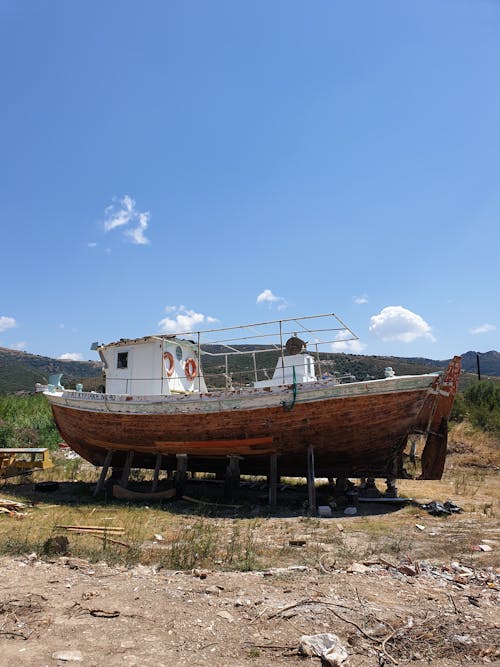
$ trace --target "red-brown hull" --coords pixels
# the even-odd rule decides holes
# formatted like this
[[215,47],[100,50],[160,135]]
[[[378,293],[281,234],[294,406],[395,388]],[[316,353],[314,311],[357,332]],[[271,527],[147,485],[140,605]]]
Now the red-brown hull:
[[128,414],[85,411],[61,405],[51,405],[58,428],[66,442],[76,451],[95,465],[102,465],[107,451],[113,450],[113,466],[122,466],[127,451],[134,450],[134,467],[154,468],[157,453],[164,454],[163,468],[175,468],[175,454],[188,453],[188,469],[210,472],[224,469],[227,455],[241,455],[241,472],[257,474],[268,472],[268,454],[278,453],[279,475],[305,476],[307,449],[311,444],[314,448],[316,474],[320,476],[385,477],[402,475],[402,454],[409,433],[421,426],[423,409],[430,392],[422,390],[345,397],[315,402],[298,403],[291,409],[275,407],[194,414]]

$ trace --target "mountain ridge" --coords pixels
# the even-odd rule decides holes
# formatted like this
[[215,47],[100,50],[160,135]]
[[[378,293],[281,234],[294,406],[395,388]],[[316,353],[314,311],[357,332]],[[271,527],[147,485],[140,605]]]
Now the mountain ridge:
[[[82,361],[62,360],[0,347],[0,393],[34,390],[35,382],[46,383],[49,375],[53,373],[63,373],[63,383],[69,386],[83,380],[101,378],[101,362],[92,360]],[[327,366],[333,362],[335,371],[341,374],[350,374],[361,380],[373,377],[383,377],[383,371],[386,366],[392,366],[396,374],[416,374],[439,370],[446,367],[449,360],[435,360],[422,357],[404,357],[373,355],[361,355],[346,353],[321,353],[321,360],[327,362]],[[466,373],[477,374],[477,354],[479,354],[481,375],[500,377],[500,352],[492,350],[484,353],[469,351],[462,354],[462,368]],[[208,369],[212,363],[204,358],[204,366]]]

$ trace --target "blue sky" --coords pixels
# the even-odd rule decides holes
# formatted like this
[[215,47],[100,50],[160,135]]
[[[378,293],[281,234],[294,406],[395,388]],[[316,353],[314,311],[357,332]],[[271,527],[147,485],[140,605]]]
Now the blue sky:
[[493,0],[377,0],[129,1],[3,0],[0,4],[0,189],[1,244],[0,249],[0,345],[54,357],[95,358],[89,343],[187,328],[208,328],[326,312],[337,312],[360,338],[340,345],[337,350],[443,359],[465,351],[499,349],[500,147],[500,3]]

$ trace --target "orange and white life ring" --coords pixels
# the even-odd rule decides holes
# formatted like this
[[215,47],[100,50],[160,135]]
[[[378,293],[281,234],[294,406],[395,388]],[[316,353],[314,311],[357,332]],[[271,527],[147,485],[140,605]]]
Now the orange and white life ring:
[[194,358],[188,358],[185,363],[184,367],[186,378],[191,381],[197,377],[197,366],[196,362]]
[[[169,352],[164,352],[163,355],[164,364],[167,377],[171,377],[174,371],[174,359],[173,355]],[[168,368],[166,363],[167,362],[168,359]]]

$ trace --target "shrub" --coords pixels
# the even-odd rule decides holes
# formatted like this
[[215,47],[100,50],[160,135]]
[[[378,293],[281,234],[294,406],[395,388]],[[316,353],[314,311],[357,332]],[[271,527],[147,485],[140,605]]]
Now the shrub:
[[43,395],[16,396],[8,395],[0,397],[0,447],[45,447],[54,448],[60,437],[52,417],[51,409]]

